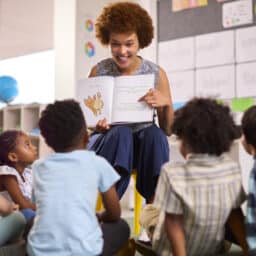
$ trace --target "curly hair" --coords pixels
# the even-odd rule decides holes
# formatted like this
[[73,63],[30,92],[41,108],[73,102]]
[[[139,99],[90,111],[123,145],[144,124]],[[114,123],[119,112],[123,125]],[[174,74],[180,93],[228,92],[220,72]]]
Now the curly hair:
[[8,156],[11,151],[15,150],[15,148],[17,144],[17,138],[23,134],[23,132],[22,131],[14,130],[9,130],[0,134],[0,165],[7,165],[12,166],[12,162],[9,160]]
[[154,30],[151,17],[149,15],[139,4],[128,2],[119,2],[117,3],[112,3],[105,7],[99,17],[97,18],[95,26],[96,32],[96,36],[100,42],[104,45],[109,45],[110,37],[110,33],[121,33],[134,32],[137,34],[139,42],[139,46],[141,49],[149,45],[153,38],[154,34]]
[[256,106],[251,106],[244,114],[242,120],[242,131],[245,137],[247,143],[252,145],[252,146],[256,147],[256,131],[255,133],[256,127]]
[[190,149],[194,153],[205,153],[219,156],[223,153],[229,151],[231,145],[234,139],[238,137],[237,128],[231,115],[229,107],[220,104],[215,100],[207,98],[194,98],[188,102],[185,106],[175,112],[172,130]]
[[75,146],[80,142],[81,136],[85,134],[87,128],[84,116],[82,111],[78,102],[70,99],[70,100],[55,101],[53,104],[49,104],[43,112],[39,120],[39,126],[41,133],[45,139],[46,143],[51,147],[57,152],[66,152],[70,147]]

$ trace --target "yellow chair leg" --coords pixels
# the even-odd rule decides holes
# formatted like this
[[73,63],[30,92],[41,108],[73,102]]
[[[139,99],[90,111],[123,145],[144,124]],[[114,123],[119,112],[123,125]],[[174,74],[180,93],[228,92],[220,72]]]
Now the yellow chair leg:
[[96,204],[96,211],[99,211],[103,210],[103,206],[102,199],[100,194],[98,194],[98,196]]
[[135,170],[132,174],[132,176],[134,180],[134,220],[133,224],[134,228],[134,233],[135,235],[139,235],[140,233],[140,228],[139,219],[142,206],[142,197],[138,192],[136,189],[136,172]]

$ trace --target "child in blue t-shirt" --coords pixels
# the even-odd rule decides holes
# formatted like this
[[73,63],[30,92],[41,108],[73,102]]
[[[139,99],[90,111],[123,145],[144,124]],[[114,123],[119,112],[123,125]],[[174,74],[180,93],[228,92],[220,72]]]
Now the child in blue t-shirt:
[[253,156],[254,160],[254,164],[250,173],[249,182],[249,186],[248,188],[249,192],[247,204],[246,223],[247,242],[249,247],[249,255],[256,255],[256,159],[256,106],[253,106],[246,111],[243,116],[242,121],[242,130],[243,134],[242,139],[242,143],[245,149],[249,154]]
[[[39,160],[33,165],[34,173],[34,195],[37,211],[33,226],[29,234],[28,241],[28,252],[30,256],[50,255],[84,255],[113,255],[122,247],[129,237],[129,228],[126,222],[120,219],[120,207],[118,197],[115,188],[115,183],[119,180],[119,176],[107,161],[101,157],[97,156],[94,152],[85,150],[88,139],[86,123],[81,109],[78,103],[73,100],[64,100],[49,104],[43,112],[39,122],[39,126],[42,134],[47,144],[56,152],[44,159]],[[98,195],[98,190],[101,194],[105,210],[96,215],[95,208]]]

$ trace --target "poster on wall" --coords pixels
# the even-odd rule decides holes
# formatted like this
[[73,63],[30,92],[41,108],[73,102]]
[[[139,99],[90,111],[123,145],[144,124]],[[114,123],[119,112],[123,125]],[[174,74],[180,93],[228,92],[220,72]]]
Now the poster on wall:
[[77,67],[77,74],[78,80],[88,76],[88,72],[96,63],[102,59],[107,58],[109,54],[108,50],[99,43],[95,36],[95,22],[97,15],[89,14],[84,14],[78,17],[77,32],[77,45],[76,49],[77,61],[78,62]]
[[250,62],[252,63],[247,63],[239,64],[238,63],[236,72],[237,88],[237,97],[243,97],[252,96],[256,96],[256,72],[255,74],[256,66],[256,62]]
[[239,0],[241,1],[236,1],[228,3],[223,4],[222,15],[222,24],[224,28],[228,28],[242,25],[249,24],[253,23],[253,4],[252,0]]
[[252,61],[256,61],[256,26],[251,26],[253,27],[244,28],[236,30],[236,41],[236,62],[240,63],[241,62]]
[[208,0],[182,0],[184,1],[178,0],[172,0],[172,11],[174,12],[181,11],[185,9],[196,8],[196,7],[200,7],[208,5]]
[[228,31],[213,33],[197,36],[195,41],[196,55],[196,67],[207,67],[212,66],[229,64],[234,63],[234,31]]
[[184,71],[172,73],[167,73],[168,78],[170,83],[170,86],[172,97],[173,102],[185,102],[192,98],[195,94],[194,89],[194,72],[195,71],[192,70],[188,71]]
[[230,99],[235,97],[235,70],[234,65],[226,65],[228,66],[213,67],[215,68],[200,69],[196,70],[196,96],[203,97],[210,97],[224,99]]
[[193,69],[195,60],[194,55],[194,40],[192,37],[190,37],[181,39],[162,42],[159,43],[158,60],[160,66],[169,72],[174,71],[178,71],[182,70]]

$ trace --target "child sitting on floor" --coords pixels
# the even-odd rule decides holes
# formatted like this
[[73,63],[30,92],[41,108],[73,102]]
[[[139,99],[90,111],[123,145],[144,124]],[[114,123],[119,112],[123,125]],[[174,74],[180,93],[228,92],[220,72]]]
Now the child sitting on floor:
[[35,204],[33,204],[31,200],[32,192],[32,170],[28,167],[36,160],[37,156],[37,152],[36,147],[32,144],[30,139],[27,134],[21,131],[14,130],[10,130],[4,132],[0,134],[0,177],[1,175],[0,184],[0,192],[5,198],[18,204],[27,221],[29,221],[35,214]]
[[184,107],[175,112],[174,120],[172,130],[177,137],[180,143],[180,151],[185,159],[185,163],[177,164],[168,163],[163,166],[157,188],[154,204],[154,206],[161,211],[153,235],[153,249],[161,256],[169,255],[178,256],[189,255],[217,255],[222,251],[225,231],[225,224],[231,215],[238,216],[238,224],[240,221],[240,234],[234,233],[237,239],[240,243],[240,240],[246,251],[245,230],[242,222],[243,218],[240,207],[245,199],[245,195],[242,185],[241,172],[238,164],[231,159],[227,154],[237,134],[235,126],[228,107],[218,104],[215,100],[199,98],[195,98],[187,103]]
[[8,201],[2,196],[0,194],[0,247],[8,242],[11,242],[19,239],[21,236],[25,227],[26,223],[26,221],[23,215],[18,211],[17,211],[19,208],[17,204],[12,203]]
[[256,106],[253,106],[247,110],[244,114],[242,120],[242,143],[245,149],[249,154],[253,156],[254,160],[254,164],[252,169],[250,173],[249,181],[248,198],[247,204],[246,221],[246,225],[247,241],[249,248],[249,255],[256,255],[256,203],[256,159]]
[[[49,104],[43,112],[39,122],[39,126],[42,134],[47,144],[54,149],[55,153],[44,159],[36,161],[33,166],[34,176],[34,196],[37,208],[37,214],[34,221],[34,224],[28,236],[28,252],[30,256],[34,255],[38,256],[43,255],[74,255],[78,256],[87,255],[114,255],[127,241],[129,237],[129,228],[126,222],[120,219],[120,207],[118,198],[115,187],[115,183],[119,180],[119,176],[111,166],[104,158],[97,156],[94,152],[85,150],[88,139],[86,124],[82,111],[78,103],[73,100],[65,100],[63,101],[57,101],[53,104]],[[98,193],[98,189],[101,193],[105,210],[96,216],[95,209]]]

